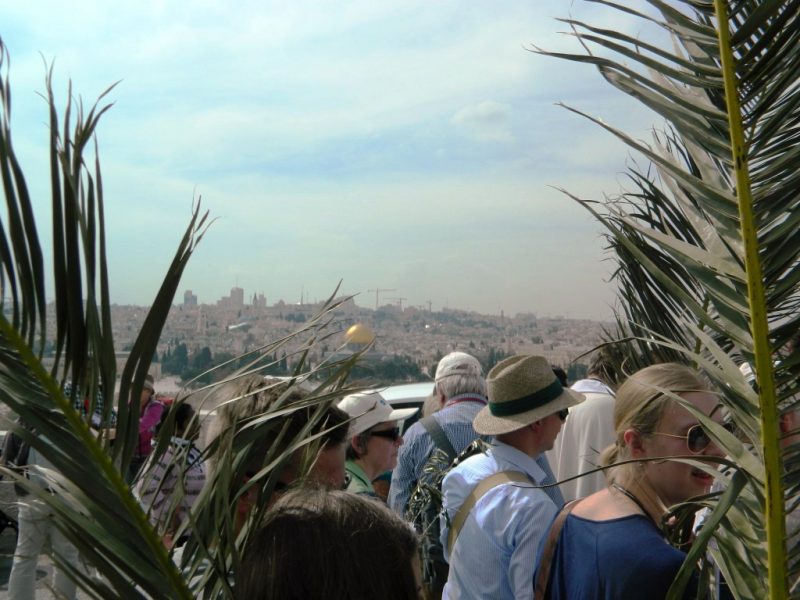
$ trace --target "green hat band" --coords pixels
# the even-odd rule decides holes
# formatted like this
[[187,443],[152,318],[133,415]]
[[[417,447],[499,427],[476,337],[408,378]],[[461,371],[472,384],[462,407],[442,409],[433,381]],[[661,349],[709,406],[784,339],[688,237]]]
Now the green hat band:
[[490,401],[488,405],[492,415],[498,417],[504,417],[519,414],[543,406],[548,402],[558,397],[562,393],[563,387],[557,378],[548,386],[531,394],[512,400],[500,403],[494,403]]

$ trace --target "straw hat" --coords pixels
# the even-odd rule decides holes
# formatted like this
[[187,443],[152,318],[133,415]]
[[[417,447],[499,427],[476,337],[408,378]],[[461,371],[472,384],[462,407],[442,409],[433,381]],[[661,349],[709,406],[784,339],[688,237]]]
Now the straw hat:
[[473,422],[475,431],[481,435],[495,435],[512,432],[545,417],[583,401],[585,396],[561,385],[545,357],[528,355],[518,355],[505,359],[493,367],[487,377],[489,403],[476,416]]

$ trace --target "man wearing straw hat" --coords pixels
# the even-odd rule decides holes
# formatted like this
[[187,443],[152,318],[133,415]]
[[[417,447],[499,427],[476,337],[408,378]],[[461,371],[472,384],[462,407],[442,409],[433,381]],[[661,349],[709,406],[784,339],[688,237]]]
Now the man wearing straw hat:
[[519,355],[502,360],[487,375],[489,404],[476,415],[473,423],[476,433],[496,437],[488,453],[474,456],[455,467],[444,479],[442,487],[446,517],[440,520],[442,527],[441,538],[450,569],[442,598],[509,599],[533,598],[532,580],[538,546],[559,508],[539,486],[547,475],[535,460],[543,452],[551,448],[570,407],[584,400],[583,395],[562,386],[544,356]]

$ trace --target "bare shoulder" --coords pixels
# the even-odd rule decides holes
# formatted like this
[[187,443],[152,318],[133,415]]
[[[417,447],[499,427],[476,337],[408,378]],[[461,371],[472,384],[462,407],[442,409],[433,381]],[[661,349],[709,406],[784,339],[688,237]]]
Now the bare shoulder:
[[579,502],[572,511],[574,515],[588,520],[601,521],[629,516],[637,513],[627,503],[621,502],[606,488],[587,497]]

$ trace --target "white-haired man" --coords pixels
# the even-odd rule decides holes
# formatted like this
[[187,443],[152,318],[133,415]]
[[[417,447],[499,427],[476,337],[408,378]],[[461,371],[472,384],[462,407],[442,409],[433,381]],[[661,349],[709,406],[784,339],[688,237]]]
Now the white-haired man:
[[547,475],[535,458],[551,448],[569,409],[584,400],[583,395],[563,387],[544,357],[521,355],[507,358],[499,363],[489,372],[487,380],[489,403],[475,416],[474,427],[478,434],[496,436],[491,447],[485,454],[477,454],[460,463],[447,474],[442,485],[446,518],[440,518],[442,543],[450,568],[442,598],[510,600],[533,598],[533,578],[538,548],[558,510],[557,503],[540,487]]
[[476,358],[463,352],[453,352],[441,358],[437,367],[433,394],[441,408],[437,412],[414,424],[403,436],[404,442],[398,453],[397,465],[393,473],[388,501],[391,508],[404,517],[410,496],[420,477],[424,466],[436,447],[440,447],[454,458],[478,437],[472,423],[474,418],[487,403],[486,385],[481,366]]

